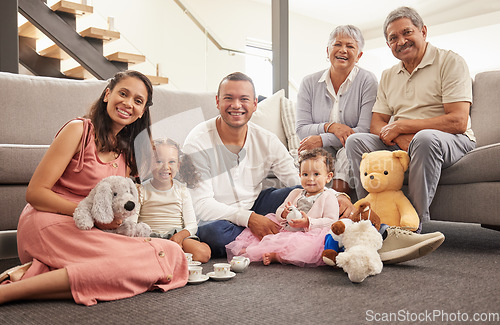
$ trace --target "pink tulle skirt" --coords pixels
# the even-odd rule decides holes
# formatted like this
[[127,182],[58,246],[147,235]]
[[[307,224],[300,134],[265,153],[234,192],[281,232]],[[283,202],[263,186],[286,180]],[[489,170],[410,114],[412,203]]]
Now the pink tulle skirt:
[[[322,259],[321,255],[324,249],[324,239],[329,230],[329,226],[324,228],[315,228],[305,232],[301,231],[293,232],[282,230],[279,233],[266,236],[261,240],[254,236],[248,227],[232,242],[226,245],[226,250],[229,261],[233,256],[240,255],[246,256],[252,261],[262,261],[264,253],[277,253],[283,264],[291,264],[303,267],[311,267],[325,265]],[[266,217],[278,223],[273,213],[266,215]]]

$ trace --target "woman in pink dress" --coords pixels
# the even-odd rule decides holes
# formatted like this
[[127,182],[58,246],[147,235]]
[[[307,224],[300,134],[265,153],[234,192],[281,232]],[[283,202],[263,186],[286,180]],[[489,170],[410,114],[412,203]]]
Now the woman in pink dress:
[[137,175],[138,169],[135,160],[138,150],[134,150],[134,141],[139,133],[144,130],[149,134],[150,120],[149,108],[152,104],[152,85],[147,77],[136,71],[119,72],[110,82],[97,101],[91,108],[87,118],[72,120],[61,128],[33,175],[26,193],[27,204],[20,217],[17,236],[19,258],[24,265],[3,273],[6,279],[0,286],[0,304],[14,300],[37,299],[72,299],[79,304],[92,305],[100,301],[114,300],[133,296],[154,289],[165,291],[186,285],[188,275],[187,261],[180,247],[175,242],[148,238],[133,238],[101,231],[119,226],[117,221],[109,225],[99,224],[90,230],[79,230],[71,217],[77,205],[101,179],[113,175],[125,176]]
[[[247,257],[252,261],[262,261],[266,265],[277,262],[284,264],[292,264],[303,267],[308,267],[324,265],[321,254],[324,249],[324,239],[331,226],[339,217],[339,208],[336,191],[324,187],[333,178],[333,158],[324,148],[316,148],[310,151],[302,151],[299,158],[301,184],[304,189],[293,189],[275,214],[269,214],[265,216],[282,226],[280,233],[267,235],[260,240],[247,228],[232,242],[225,246],[229,261],[235,255],[242,255]],[[301,218],[287,221],[287,217],[293,204],[301,213]]]

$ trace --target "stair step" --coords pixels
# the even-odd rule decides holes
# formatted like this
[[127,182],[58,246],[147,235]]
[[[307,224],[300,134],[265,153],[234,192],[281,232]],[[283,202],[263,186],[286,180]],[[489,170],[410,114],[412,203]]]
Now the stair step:
[[76,15],[80,15],[91,14],[93,13],[93,7],[79,3],[77,3],[69,1],[62,0],[51,6],[52,11],[57,11],[64,12]]
[[44,34],[31,23],[29,21],[25,23],[18,27],[18,35],[21,36],[36,39],[40,39],[44,37]]
[[92,27],[90,27],[79,33],[83,37],[87,37],[91,38],[100,39],[107,42],[119,39],[120,37],[120,33],[116,31],[114,31],[103,29]]
[[65,75],[69,77],[80,79],[86,79],[93,78],[93,75],[81,66],[80,66],[73,68],[64,72]]
[[110,61],[114,61],[123,62],[131,64],[136,64],[140,63],[145,62],[145,56],[141,55],[128,53],[120,52],[116,52],[105,57]]
[[40,51],[39,53],[41,56],[53,58],[63,60],[70,58],[70,56],[63,50],[58,46],[54,44],[54,45]]
[[150,80],[153,85],[168,84],[169,79],[166,77],[155,76],[147,75],[147,76]]

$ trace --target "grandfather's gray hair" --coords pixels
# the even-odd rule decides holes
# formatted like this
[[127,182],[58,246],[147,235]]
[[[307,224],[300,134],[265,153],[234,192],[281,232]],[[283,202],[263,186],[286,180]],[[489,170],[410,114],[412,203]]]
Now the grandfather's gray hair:
[[328,43],[328,49],[331,49],[335,41],[339,35],[344,35],[349,37],[355,40],[358,46],[359,50],[359,52],[362,52],[365,42],[362,34],[360,29],[358,27],[351,25],[342,25],[338,26],[330,33]]
[[387,42],[387,29],[388,25],[397,20],[402,18],[406,18],[410,19],[413,25],[418,27],[420,31],[423,27],[424,23],[422,18],[415,9],[408,7],[403,6],[396,9],[391,12],[387,17],[384,23],[383,27],[384,35]]

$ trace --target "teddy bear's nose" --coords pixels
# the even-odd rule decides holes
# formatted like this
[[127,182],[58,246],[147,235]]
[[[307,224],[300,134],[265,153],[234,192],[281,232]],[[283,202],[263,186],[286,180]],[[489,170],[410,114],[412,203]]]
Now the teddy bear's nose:
[[372,175],[370,175],[370,179],[373,180],[374,178],[374,176]]
[[124,206],[124,208],[128,211],[132,211],[134,208],[135,207],[135,203],[131,201],[127,201]]

